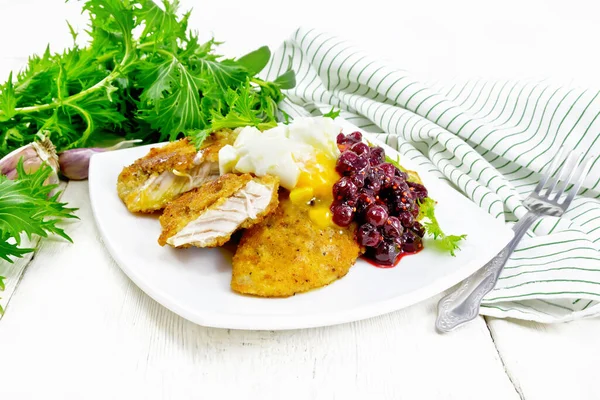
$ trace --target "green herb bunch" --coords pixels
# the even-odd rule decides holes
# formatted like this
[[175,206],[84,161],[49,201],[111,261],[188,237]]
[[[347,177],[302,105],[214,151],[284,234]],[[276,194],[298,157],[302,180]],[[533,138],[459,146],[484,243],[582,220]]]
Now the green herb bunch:
[[116,139],[141,139],[147,143],[173,140],[184,135],[190,137],[198,146],[212,130],[250,125],[265,128],[275,126],[279,102],[284,98],[281,90],[293,87],[296,81],[293,72],[289,70],[273,82],[267,82],[256,77],[269,61],[270,51],[266,46],[237,59],[226,59],[215,53],[216,40],[200,43],[197,35],[188,28],[189,12],[178,15],[178,0],[163,0],[161,6],[150,0],[87,0],[82,8],[90,14],[89,45],[81,47],[76,44],[77,33],[69,26],[74,42],[72,47],[60,53],[52,53],[48,47],[42,55],[31,56],[25,69],[0,86],[0,157],[31,142],[40,131],[52,140],[58,151],[101,144]]
[[[66,219],[77,218],[74,214],[76,208],[68,208],[66,203],[59,202],[60,192],[57,192],[58,184],[43,184],[54,171],[48,165],[44,164],[34,172],[27,174],[21,159],[16,168],[19,179],[11,180],[0,174],[0,259],[13,263],[12,257],[20,258],[26,254],[34,251],[34,249],[21,247],[22,237],[25,236],[30,239],[35,235],[44,238],[54,234],[71,241],[70,237],[57,224]],[[0,277],[0,290],[3,289],[2,277]]]

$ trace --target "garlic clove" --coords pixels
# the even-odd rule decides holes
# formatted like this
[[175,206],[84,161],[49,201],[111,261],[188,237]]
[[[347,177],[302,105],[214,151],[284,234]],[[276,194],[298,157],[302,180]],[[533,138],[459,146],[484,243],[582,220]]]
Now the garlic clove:
[[36,150],[31,143],[27,145],[15,150],[4,157],[0,161],[0,173],[8,176],[11,172],[16,170],[17,162],[22,158],[24,163],[27,162],[31,162],[32,159],[37,159],[41,164],[41,159],[38,155]]
[[115,150],[129,146],[135,143],[141,142],[141,140],[138,139],[134,140],[122,141],[113,146],[106,148],[79,148],[63,151],[58,157],[61,174],[72,180],[84,180],[88,178],[88,173],[90,160],[93,155],[98,153]]
[[13,151],[0,160],[0,173],[7,176],[7,178],[13,180],[19,177],[15,167],[22,158],[24,168],[27,173],[32,173],[38,170],[41,165],[45,163],[52,168],[53,172],[43,184],[51,184],[58,183],[58,176],[57,172],[59,167],[58,158],[54,146],[48,137],[42,137],[42,139],[31,143]]
[[39,157],[31,157],[33,158],[24,159],[23,164],[24,169],[27,174],[29,174],[33,173],[38,170],[43,162]]
[[15,180],[18,176],[17,171],[18,170],[14,169],[5,174],[8,179],[11,180]]
[[79,149],[66,150],[59,155],[59,162],[61,174],[72,180],[82,180],[87,179],[90,159],[92,155],[103,151],[102,149],[96,148],[83,148]]

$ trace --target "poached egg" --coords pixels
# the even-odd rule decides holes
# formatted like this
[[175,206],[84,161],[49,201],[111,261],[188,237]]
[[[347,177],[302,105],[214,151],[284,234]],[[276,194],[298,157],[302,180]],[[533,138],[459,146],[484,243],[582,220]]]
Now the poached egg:
[[324,117],[297,118],[289,124],[280,124],[276,127],[262,132],[254,127],[244,127],[239,133],[233,145],[224,146],[219,153],[219,163],[220,173],[251,173],[257,176],[273,175],[279,177],[281,186],[290,191],[290,200],[296,204],[305,204],[310,206],[309,215],[312,221],[322,227],[333,226],[330,206],[333,200],[332,187],[341,178],[334,168],[340,153],[337,144],[337,136],[342,130],[341,126],[330,118]]

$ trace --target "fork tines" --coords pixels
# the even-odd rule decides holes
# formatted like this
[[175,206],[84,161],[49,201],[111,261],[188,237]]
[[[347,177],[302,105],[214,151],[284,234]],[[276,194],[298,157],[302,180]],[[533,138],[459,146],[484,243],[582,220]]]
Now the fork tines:
[[[565,160],[563,159],[564,147],[561,147],[552,162],[550,166],[545,172],[532,194],[547,201],[551,201],[562,206],[565,209],[579,191],[589,170],[591,161],[595,158],[593,156],[585,159],[583,153],[573,151],[569,153]],[[559,202],[561,198],[566,192],[568,195],[563,202]]]

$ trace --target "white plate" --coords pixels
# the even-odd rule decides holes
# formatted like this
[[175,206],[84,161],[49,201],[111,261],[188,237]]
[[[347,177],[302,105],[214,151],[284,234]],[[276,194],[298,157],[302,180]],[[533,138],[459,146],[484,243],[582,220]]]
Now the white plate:
[[[323,288],[283,299],[269,299],[238,295],[230,289],[232,252],[225,249],[197,249],[177,250],[157,245],[157,239],[161,231],[157,217],[130,214],[117,195],[116,182],[121,169],[147,153],[152,145],[94,155],[90,166],[89,185],[92,208],[105,245],[117,263],[136,285],[162,305],[183,317],[200,325],[223,328],[240,329],[271,330],[304,328],[330,325],[359,320],[388,313],[424,300],[454,285],[475,271],[501,250],[512,237],[512,231],[499,221],[493,218],[447,184],[403,160],[403,166],[419,172],[432,198],[438,201],[436,213],[443,229],[449,234],[467,234],[468,237],[454,257],[439,251],[428,242],[420,253],[403,258],[397,267],[388,269],[377,268],[360,259],[345,277]],[[383,144],[387,155],[394,157],[398,153]]]

